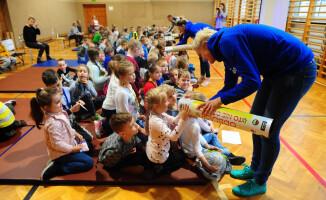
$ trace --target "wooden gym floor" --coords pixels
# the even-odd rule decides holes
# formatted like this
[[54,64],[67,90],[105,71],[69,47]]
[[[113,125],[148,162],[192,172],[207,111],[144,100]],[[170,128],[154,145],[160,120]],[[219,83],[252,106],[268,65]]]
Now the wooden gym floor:
[[[292,115],[285,124],[281,132],[281,150],[273,171],[267,183],[267,193],[249,198],[241,198],[237,197],[232,194],[232,187],[244,183],[244,181],[232,179],[229,175],[225,175],[219,183],[215,182],[209,183],[204,186],[92,186],[55,186],[11,185],[0,185],[0,193],[1,199],[117,199],[122,200],[139,199],[137,200],[148,199],[174,200],[185,199],[246,199],[265,200],[269,199],[284,200],[289,199],[293,200],[298,199],[326,199],[326,160],[324,156],[326,155],[326,106],[325,102],[326,96],[326,87],[324,79],[316,78],[319,83],[315,83],[311,89],[303,98]],[[236,155],[241,155],[247,158],[246,164],[250,165],[252,152],[251,134],[222,125],[219,130],[231,130],[240,132],[242,145],[222,144],[230,149],[230,151]],[[222,63],[215,63],[211,68],[211,83],[209,87],[199,87],[197,90],[202,92],[209,97],[213,96],[217,91],[223,87],[224,68]],[[61,43],[52,42],[50,45],[51,56],[57,59],[61,58],[68,59],[76,59],[76,52],[70,50],[75,47],[66,47],[63,51]],[[254,98],[254,94],[245,99],[229,105],[227,107],[245,112],[249,112]],[[0,98],[30,98],[36,95],[29,93],[0,93]],[[199,77],[200,70],[198,57],[194,51],[189,51],[190,62],[194,64],[196,68],[195,74]],[[25,66],[19,65],[15,68],[13,73],[26,69],[32,65],[31,62],[29,52],[25,56]],[[33,49],[34,63],[35,64],[38,51]],[[0,79],[11,75],[12,73],[8,73],[4,75],[0,75]],[[240,166],[235,166],[235,170],[241,168]]]

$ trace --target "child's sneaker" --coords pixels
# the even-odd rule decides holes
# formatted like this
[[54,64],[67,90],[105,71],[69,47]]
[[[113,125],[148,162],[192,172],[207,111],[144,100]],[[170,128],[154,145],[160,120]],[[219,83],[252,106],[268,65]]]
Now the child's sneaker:
[[13,70],[11,66],[8,66],[7,69],[11,72],[13,72]]
[[239,165],[243,164],[246,160],[246,158],[241,156],[236,156],[232,153],[230,153],[228,157],[231,164],[234,165]]
[[27,125],[27,123],[23,120],[19,120],[19,126],[22,127],[26,127]]
[[247,182],[241,185],[237,186],[232,189],[233,194],[240,197],[250,197],[255,195],[262,194],[266,193],[267,188],[266,187],[266,182],[264,185],[260,186],[253,180],[255,179],[249,179]]
[[0,68],[0,74],[6,74],[6,71],[2,68]]
[[95,122],[97,120],[101,119],[102,121],[103,118],[100,114],[96,113],[95,115],[91,117],[91,122]]
[[102,133],[101,135],[102,129],[102,119],[99,119],[94,121],[95,133],[98,138],[102,138]]
[[250,168],[251,167],[245,164],[243,164],[244,168],[240,170],[232,170],[230,173],[231,177],[235,178],[236,179],[243,179],[241,180],[252,179],[254,177],[254,173],[256,173]]
[[10,105],[14,106],[18,103],[14,100],[10,100],[3,103],[6,104],[7,105],[8,104],[12,104]]
[[41,174],[41,178],[40,176],[41,181],[48,180],[56,176],[57,172],[57,169],[55,169],[54,163],[52,160],[51,162],[47,164],[47,165],[43,170]]
[[95,116],[95,120],[101,119],[102,121],[103,118],[100,114],[96,113]]

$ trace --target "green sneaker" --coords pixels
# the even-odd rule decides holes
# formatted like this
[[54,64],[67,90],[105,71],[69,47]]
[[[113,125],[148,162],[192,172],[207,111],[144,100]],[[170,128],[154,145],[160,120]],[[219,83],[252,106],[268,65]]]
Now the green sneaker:
[[96,113],[95,116],[95,120],[101,119],[102,121],[103,118],[100,114]]
[[91,123],[92,123],[97,120],[101,119],[102,121],[103,117],[99,114],[97,113],[93,116],[91,116]]
[[255,172],[250,168],[251,167],[245,164],[241,164],[246,167],[242,168],[244,169],[238,170],[232,170],[230,173],[231,177],[235,178],[236,179],[240,179],[245,180],[254,178],[254,174]]
[[267,188],[266,187],[266,182],[264,185],[260,186],[253,180],[255,179],[248,179],[247,182],[241,185],[237,186],[232,189],[233,194],[240,197],[250,197],[255,195],[262,194],[266,193]]

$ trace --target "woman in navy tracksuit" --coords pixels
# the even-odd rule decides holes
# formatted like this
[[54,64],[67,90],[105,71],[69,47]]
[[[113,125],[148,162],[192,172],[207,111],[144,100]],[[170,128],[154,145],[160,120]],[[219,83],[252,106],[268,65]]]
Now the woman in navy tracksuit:
[[[197,32],[205,28],[208,28],[213,30],[215,29],[211,26],[207,24],[201,23],[193,23],[190,21],[187,22],[186,20],[180,20],[177,24],[178,27],[180,32],[183,34],[183,39],[177,44],[175,45],[187,44],[188,37],[195,38]],[[200,56],[200,62],[201,76],[199,81],[197,82],[201,83],[202,86],[208,86],[210,83],[210,67],[208,61],[203,61],[203,60]],[[206,74],[206,78],[205,76]]]
[[[203,108],[202,114],[210,115],[216,108],[223,104],[228,104],[242,99],[257,91],[250,113],[271,118],[274,120],[268,138],[258,135],[252,134],[253,144],[253,153],[251,166],[245,165],[244,169],[231,171],[231,176],[234,178],[249,180],[244,184],[237,186],[232,190],[235,195],[240,196],[251,196],[264,193],[266,192],[266,183],[271,173],[280,150],[280,141],[279,137],[280,131],[284,123],[288,119],[302,97],[304,96],[314,83],[317,73],[317,67],[312,50],[295,37],[281,30],[264,25],[256,24],[243,24],[228,28],[223,28],[218,32],[207,29],[197,33],[194,43],[197,54],[212,63],[216,60],[220,62],[224,61],[225,69],[225,86],[209,101],[199,106]],[[238,84],[238,77],[242,77],[242,81]]]

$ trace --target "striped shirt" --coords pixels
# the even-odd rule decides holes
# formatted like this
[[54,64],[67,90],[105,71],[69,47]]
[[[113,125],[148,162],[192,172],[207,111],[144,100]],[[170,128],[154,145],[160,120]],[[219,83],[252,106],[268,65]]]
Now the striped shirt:
[[15,119],[14,115],[10,109],[2,102],[0,102],[0,128],[4,128],[7,127],[13,123]]

